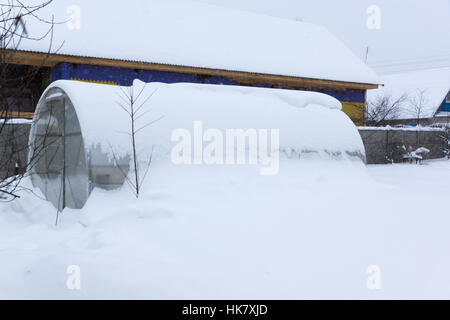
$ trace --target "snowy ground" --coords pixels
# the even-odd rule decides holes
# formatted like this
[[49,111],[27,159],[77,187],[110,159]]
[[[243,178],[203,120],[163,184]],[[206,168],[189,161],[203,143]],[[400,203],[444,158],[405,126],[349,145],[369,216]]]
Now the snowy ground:
[[[450,298],[450,212],[449,207],[450,161],[433,161],[418,165],[383,165],[366,167],[356,162],[329,162],[284,159],[280,165],[280,175],[263,178],[251,170],[239,167],[213,169],[192,167],[188,170],[173,168],[153,168],[144,193],[138,202],[126,188],[110,193],[96,190],[82,212],[67,210],[62,213],[60,226],[54,227],[55,209],[32,195],[23,195],[22,199],[10,204],[0,204],[0,299],[18,298],[65,299],[94,298],[207,299],[226,298],[263,298],[286,299],[311,298]],[[81,267],[81,290],[70,290],[66,288],[67,269],[71,264]],[[368,266],[377,265],[381,271],[381,289],[369,290],[366,286]]]

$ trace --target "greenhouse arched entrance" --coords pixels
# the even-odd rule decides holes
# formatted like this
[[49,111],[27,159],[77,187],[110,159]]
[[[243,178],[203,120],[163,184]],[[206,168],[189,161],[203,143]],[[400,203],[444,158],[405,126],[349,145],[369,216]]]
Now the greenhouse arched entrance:
[[31,133],[33,142],[32,150],[39,153],[36,157],[36,162],[33,167],[32,181],[34,185],[40,188],[50,202],[61,212],[65,207],[76,209],[82,208],[87,200],[89,192],[87,161],[80,125],[74,108],[70,100],[61,89],[53,88],[43,97],[36,111],[35,122]]

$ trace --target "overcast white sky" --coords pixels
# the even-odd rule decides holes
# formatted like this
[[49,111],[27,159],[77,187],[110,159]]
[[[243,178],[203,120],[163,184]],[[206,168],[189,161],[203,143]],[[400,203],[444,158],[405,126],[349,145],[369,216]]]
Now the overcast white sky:
[[[360,57],[364,59],[367,45],[369,47],[369,63],[379,73],[388,73],[414,69],[419,69],[444,66],[450,66],[450,0],[379,0],[375,1],[367,0],[259,0],[197,0],[202,2],[234,8],[257,12],[290,19],[301,19],[305,21],[324,25],[339,38]],[[376,5],[380,8],[381,16],[381,30],[372,30],[367,27],[368,14],[366,9],[371,5]]]

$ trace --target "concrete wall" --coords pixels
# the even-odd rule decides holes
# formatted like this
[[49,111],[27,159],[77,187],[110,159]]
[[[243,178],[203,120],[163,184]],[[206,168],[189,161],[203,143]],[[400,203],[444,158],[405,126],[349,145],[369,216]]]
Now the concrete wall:
[[446,156],[445,152],[447,143],[445,139],[446,134],[444,129],[432,128],[385,128],[359,127],[358,129],[362,138],[366,150],[367,164],[381,164],[394,162],[399,163],[403,161],[404,146],[407,150],[410,146],[414,151],[420,147],[424,147],[430,150],[430,152],[425,159],[435,159],[442,158]]
[[[27,164],[28,142],[28,138],[31,126],[31,123],[8,123],[1,128],[0,141],[0,180],[25,170]],[[0,126],[2,126],[1,122]]]

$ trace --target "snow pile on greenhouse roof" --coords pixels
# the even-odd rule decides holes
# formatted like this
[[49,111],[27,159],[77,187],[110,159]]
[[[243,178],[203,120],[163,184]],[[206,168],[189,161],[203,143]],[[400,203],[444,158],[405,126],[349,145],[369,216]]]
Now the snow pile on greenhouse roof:
[[[50,21],[53,14],[56,22],[67,22],[55,25],[53,37],[53,50],[63,45],[56,53],[70,55],[123,60],[247,72],[374,84],[379,83],[376,74],[324,27],[308,23],[283,19],[190,1],[169,0],[129,0],[123,4],[112,3],[107,5],[101,1],[86,1],[58,0],[38,13]],[[48,52],[50,41],[50,34],[45,41],[23,41],[19,49],[27,51]],[[31,32],[30,36],[38,37],[44,34],[48,27],[35,19],[30,19],[27,23],[27,29]]]
[[327,158],[338,155],[350,155],[364,158],[364,147],[356,128],[349,118],[341,110],[341,103],[334,98],[320,93],[288,90],[216,85],[146,83],[136,80],[131,88],[62,80],[53,83],[47,90],[57,87],[65,91],[75,108],[79,121],[86,148],[100,146],[106,154],[112,152],[117,156],[131,153],[130,135],[131,131],[131,120],[125,109],[129,108],[126,102],[127,97],[133,89],[135,100],[135,108],[141,107],[135,125],[136,129],[143,128],[136,136],[139,154],[147,158],[149,152],[153,152],[154,160],[165,159],[171,155],[172,148],[175,144],[172,140],[172,133],[181,128],[194,133],[194,123],[200,121],[204,129],[217,129],[224,133],[229,129],[257,129],[280,129],[280,138],[279,151],[290,156],[293,154],[304,155],[313,153]]

